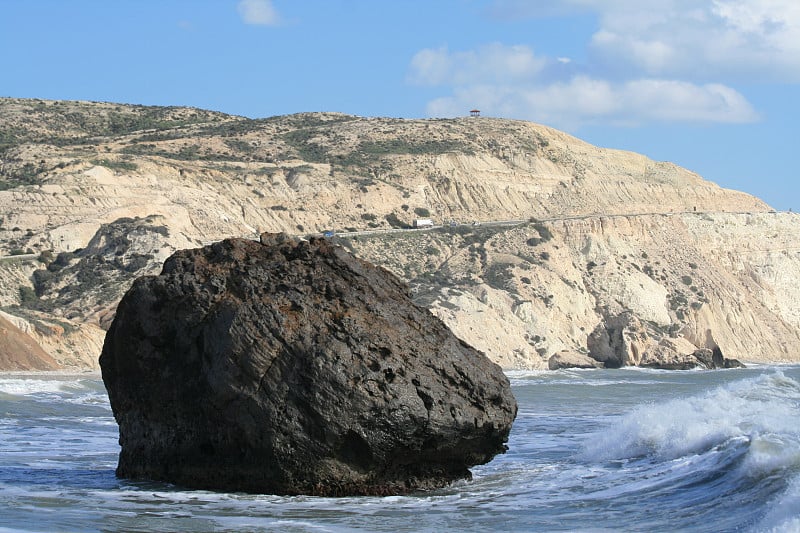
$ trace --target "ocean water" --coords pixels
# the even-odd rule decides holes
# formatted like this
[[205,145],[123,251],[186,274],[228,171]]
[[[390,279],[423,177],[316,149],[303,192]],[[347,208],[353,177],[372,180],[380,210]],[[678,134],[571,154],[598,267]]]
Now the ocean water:
[[318,498],[195,491],[160,483],[133,482],[115,479],[118,434],[101,380],[95,375],[0,375],[0,531],[313,531],[716,531],[800,531],[800,366],[759,367],[738,370],[671,372],[639,369],[508,373],[520,408],[506,454],[473,470],[474,479],[433,492],[400,497]]

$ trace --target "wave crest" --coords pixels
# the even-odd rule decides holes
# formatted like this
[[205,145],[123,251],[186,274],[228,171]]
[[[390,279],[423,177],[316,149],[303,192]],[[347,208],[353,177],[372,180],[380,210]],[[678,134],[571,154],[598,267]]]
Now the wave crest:
[[779,469],[800,467],[800,428],[796,421],[800,418],[800,383],[777,371],[773,373],[724,385],[698,396],[670,400],[659,403],[656,399],[651,403],[636,408],[609,426],[588,436],[582,448],[582,457],[589,461],[629,460],[647,457],[663,460],[671,460],[690,455],[695,455],[734,444],[749,443],[743,465],[749,475],[762,475]]

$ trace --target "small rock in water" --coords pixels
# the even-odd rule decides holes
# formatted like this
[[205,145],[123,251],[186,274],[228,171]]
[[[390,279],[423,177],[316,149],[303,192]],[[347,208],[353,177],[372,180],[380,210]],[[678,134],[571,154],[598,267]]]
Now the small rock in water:
[[177,252],[165,262],[161,275],[139,278],[123,298],[107,335],[99,363],[120,433],[121,451],[116,475],[127,478],[160,480],[196,488],[283,494],[351,495],[356,494],[396,494],[437,487],[471,476],[468,468],[503,453],[517,407],[504,373],[483,354],[456,338],[439,319],[411,302],[405,285],[385,270],[364,262],[324,239],[301,241],[282,235],[263,234],[260,242],[232,238],[204,248]]
[[570,350],[563,350],[552,355],[548,361],[548,369],[553,370],[572,368],[579,368],[583,369],[602,368],[604,364],[595,360],[585,354]]

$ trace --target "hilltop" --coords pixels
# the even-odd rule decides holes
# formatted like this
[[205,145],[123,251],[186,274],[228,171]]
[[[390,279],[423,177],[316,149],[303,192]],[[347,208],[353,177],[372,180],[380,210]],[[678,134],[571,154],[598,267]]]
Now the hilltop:
[[[95,366],[100,342],[121,295],[135,276],[156,272],[171,252],[232,236],[256,237],[264,231],[301,235],[368,231],[372,234],[333,238],[364,258],[389,269],[410,283],[417,301],[442,318],[457,334],[508,368],[545,368],[551,355],[564,349],[588,355],[603,331],[621,331],[625,364],[647,364],[646,354],[673,357],[692,348],[721,347],[727,356],[748,360],[797,360],[800,346],[800,236],[797,215],[774,212],[756,197],[722,188],[685,169],[638,154],[596,147],[557,130],[526,122],[491,118],[425,119],[366,118],[334,113],[310,113],[254,119],[189,108],[0,98],[0,254],[29,258],[1,262],[0,307],[62,365]],[[441,229],[393,233],[421,218],[431,218]]]

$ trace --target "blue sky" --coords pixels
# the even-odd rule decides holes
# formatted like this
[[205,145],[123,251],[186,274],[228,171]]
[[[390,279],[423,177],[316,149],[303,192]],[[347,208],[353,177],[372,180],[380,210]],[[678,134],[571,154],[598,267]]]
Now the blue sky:
[[559,128],[596,145],[631,150],[684,166],[721,185],[755,194],[778,210],[800,209],[796,156],[800,118],[800,1],[786,0],[334,0],[5,0],[0,3],[0,96],[105,101],[153,105],[188,105],[256,118],[306,111],[335,111],[360,115],[416,118],[460,116],[477,107],[485,115],[528,120]]

